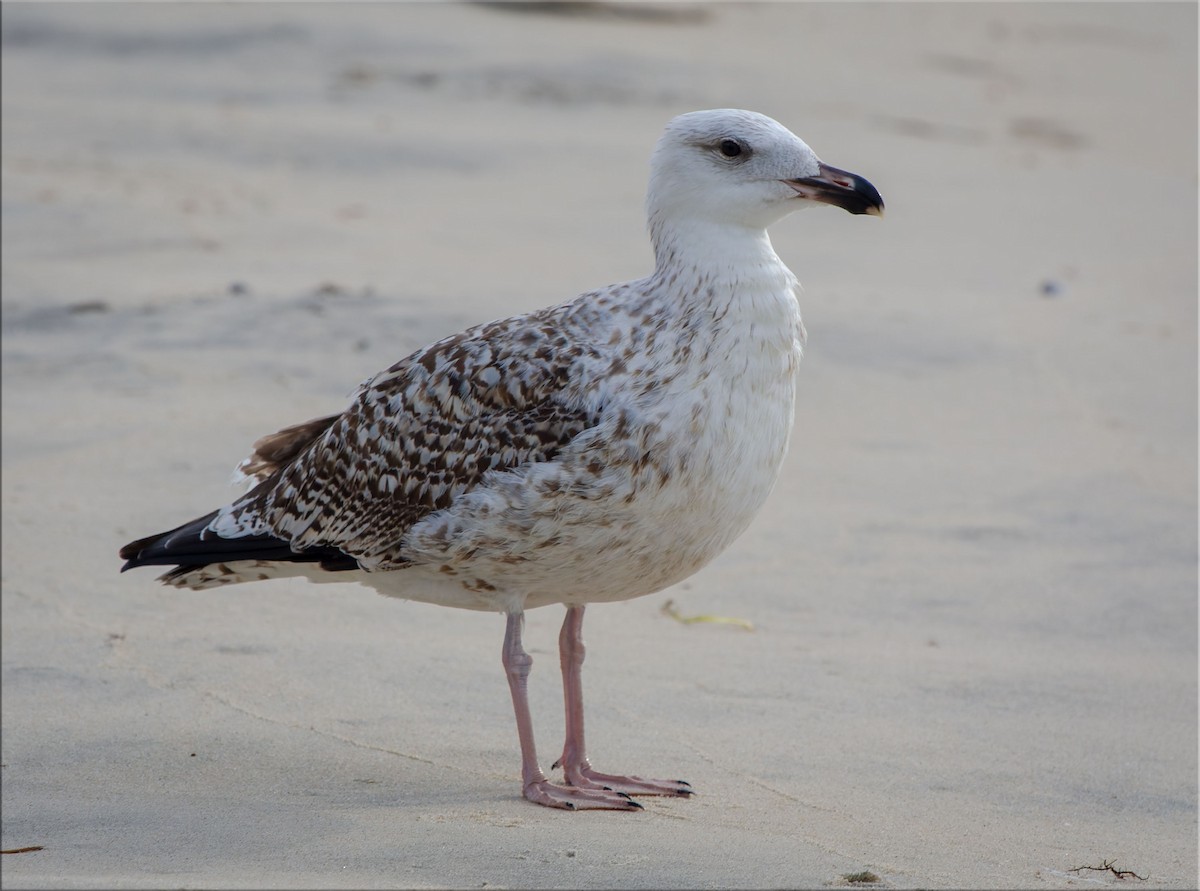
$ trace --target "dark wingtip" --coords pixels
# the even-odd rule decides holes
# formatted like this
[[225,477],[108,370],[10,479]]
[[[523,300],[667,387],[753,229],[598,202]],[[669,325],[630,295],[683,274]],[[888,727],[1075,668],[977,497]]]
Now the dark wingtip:
[[147,545],[160,538],[161,534],[141,539],[129,543],[120,548],[118,556],[128,562],[122,567],[122,571],[132,568],[136,565],[136,559]]
[[213,563],[252,560],[275,562],[293,562],[318,563],[323,571],[336,572],[355,570],[360,566],[354,557],[333,546],[319,546],[300,551],[293,550],[289,541],[268,534],[250,535],[228,539],[222,538],[208,531],[208,527],[219,512],[215,511],[174,529],[136,540],[123,546],[118,553],[126,561],[121,568],[121,573],[143,566],[173,566],[178,568],[167,575],[176,575]]
[[202,540],[202,532],[217,515],[217,510],[173,529],[134,540],[120,548],[118,556],[126,561],[120,572],[124,572],[145,565],[168,565],[186,562],[175,558],[181,551],[185,554],[196,549],[195,546]]
[[148,548],[171,534],[167,533],[160,533],[132,541],[128,543],[119,549],[118,556],[125,561],[120,570],[122,573],[146,564],[139,559]]

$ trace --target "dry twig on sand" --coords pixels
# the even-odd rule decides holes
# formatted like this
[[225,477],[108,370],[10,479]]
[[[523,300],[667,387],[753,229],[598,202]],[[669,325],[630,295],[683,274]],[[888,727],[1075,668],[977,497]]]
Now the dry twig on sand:
[[1079,874],[1084,870],[1106,872],[1110,871],[1119,879],[1123,879],[1128,877],[1132,877],[1142,881],[1146,880],[1147,876],[1141,876],[1130,870],[1120,870],[1115,867],[1115,861],[1104,860],[1101,867],[1083,866],[1073,868],[1067,871]]

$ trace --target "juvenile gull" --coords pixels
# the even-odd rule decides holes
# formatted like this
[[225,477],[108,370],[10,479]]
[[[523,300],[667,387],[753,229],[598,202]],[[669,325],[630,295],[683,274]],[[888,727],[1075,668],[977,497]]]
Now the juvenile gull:
[[[689,783],[598,773],[585,754],[581,671],[584,655],[581,627],[586,604],[646,596],[691,576],[745,530],[774,485],[792,430],[796,374],[805,337],[796,298],[797,280],[774,252],[765,228],[795,210],[819,202],[854,213],[882,215],[884,201],[866,179],[823,164],[806,144],[774,120],[750,111],[722,109],[683,114],[669,122],[652,156],[646,211],[657,264],[646,278],[593,291],[546,309],[470,328],[416,352],[364,383],[344,412],[284,429],[260,440],[238,469],[256,485],[230,504],[168,532],[131,542],[119,551],[127,569],[144,565],[174,565],[160,580],[180,588],[203,589],[238,582],[297,576],[316,581],[358,581],[390,596],[507,615],[502,655],[516,714],[525,798],[550,807],[636,809],[632,795],[691,795]],[[549,780],[538,765],[526,688],[532,660],[522,647],[523,611],[557,602],[567,606],[560,641],[566,720],[562,785]]]

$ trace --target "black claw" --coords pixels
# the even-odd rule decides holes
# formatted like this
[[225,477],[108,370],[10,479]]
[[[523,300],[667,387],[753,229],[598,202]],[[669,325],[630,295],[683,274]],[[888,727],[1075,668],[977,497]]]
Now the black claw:
[[561,758],[552,763],[551,770],[555,770],[559,768],[562,762]]
[[630,809],[644,809],[642,805],[636,801],[629,799],[629,805]]
[[680,785],[689,787],[689,789],[691,785],[689,782],[682,780],[677,780],[673,782],[675,782]]

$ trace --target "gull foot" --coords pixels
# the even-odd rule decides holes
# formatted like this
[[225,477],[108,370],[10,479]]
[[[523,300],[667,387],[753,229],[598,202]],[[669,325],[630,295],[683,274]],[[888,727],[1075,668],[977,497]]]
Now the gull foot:
[[552,768],[563,766],[565,780],[569,787],[592,790],[601,790],[630,795],[650,795],[684,797],[691,796],[694,792],[689,783],[682,780],[665,780],[647,779],[635,776],[611,775],[597,771],[587,763],[570,767],[563,765],[560,759]]
[[558,785],[548,780],[543,780],[530,783],[524,787],[523,794],[525,798],[537,804],[550,807],[573,810],[599,809],[618,810],[641,810],[642,806],[621,791],[600,787],[582,787]]

